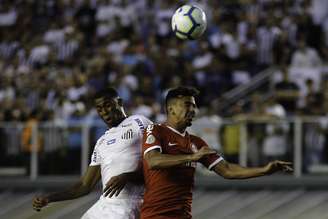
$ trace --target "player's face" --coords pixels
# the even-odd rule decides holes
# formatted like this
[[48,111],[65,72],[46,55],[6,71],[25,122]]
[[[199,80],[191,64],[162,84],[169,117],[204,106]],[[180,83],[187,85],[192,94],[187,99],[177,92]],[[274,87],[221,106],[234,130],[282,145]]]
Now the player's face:
[[117,126],[122,120],[122,119],[126,117],[125,113],[123,108],[122,99],[118,97],[114,98],[104,97],[99,98],[95,99],[95,104],[98,114],[109,127]]
[[190,96],[185,96],[187,97],[182,97],[177,99],[177,100],[174,105],[173,103],[172,110],[172,114],[175,118],[177,123],[183,126],[187,127],[192,125],[192,120],[194,117],[196,113],[196,105],[194,97]]

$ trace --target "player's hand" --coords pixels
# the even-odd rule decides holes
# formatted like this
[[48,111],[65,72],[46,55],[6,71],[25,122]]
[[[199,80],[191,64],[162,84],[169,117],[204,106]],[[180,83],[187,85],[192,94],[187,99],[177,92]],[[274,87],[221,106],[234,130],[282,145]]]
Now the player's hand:
[[40,209],[48,205],[49,201],[49,199],[44,197],[38,196],[40,197],[36,197],[33,199],[33,203],[32,205],[34,210],[38,211],[42,210]]
[[292,164],[291,162],[287,162],[278,160],[270,162],[265,166],[265,172],[266,174],[270,174],[274,173],[278,171],[289,172],[293,172]]
[[116,176],[113,176],[106,184],[106,186],[103,192],[105,197],[107,197],[106,196],[111,198],[113,195],[118,196],[128,181],[128,176],[124,173]]
[[208,147],[202,147],[201,149],[192,155],[192,159],[193,161],[197,161],[201,159],[203,157],[207,155],[218,153],[216,151]]

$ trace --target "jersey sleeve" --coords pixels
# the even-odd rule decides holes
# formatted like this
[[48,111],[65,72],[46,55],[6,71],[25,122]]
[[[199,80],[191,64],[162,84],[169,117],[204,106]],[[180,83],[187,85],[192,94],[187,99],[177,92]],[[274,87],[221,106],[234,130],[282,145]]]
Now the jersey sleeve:
[[141,116],[135,116],[134,120],[136,123],[138,128],[141,132],[142,133],[143,133],[147,126],[151,124],[153,124],[153,122],[144,116],[140,115]]
[[151,124],[149,125],[148,125],[145,132],[144,131],[143,142],[143,155],[144,155],[150,151],[154,150],[158,150],[161,152],[162,152],[162,148],[160,139],[159,130],[158,131],[159,127],[156,125]]
[[144,116],[140,116],[142,117],[140,118],[144,126],[145,127],[146,127],[151,124],[153,124],[153,122]]
[[105,140],[102,138],[100,138],[97,142],[94,148],[93,152],[91,156],[91,160],[89,166],[96,166],[102,164],[100,163],[101,159],[100,154],[98,149],[100,144]]
[[[211,170],[220,162],[224,160],[222,156],[217,153],[213,154],[211,154],[204,157],[198,162],[202,163],[205,166],[210,170]],[[193,141],[195,144],[198,150],[202,148],[203,147],[209,147],[207,143],[205,141],[198,137],[194,137]]]

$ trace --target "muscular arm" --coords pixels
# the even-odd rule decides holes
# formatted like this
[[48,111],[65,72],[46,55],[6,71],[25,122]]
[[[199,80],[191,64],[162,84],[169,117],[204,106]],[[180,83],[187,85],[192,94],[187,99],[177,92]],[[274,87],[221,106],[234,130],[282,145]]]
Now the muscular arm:
[[223,160],[214,167],[214,171],[218,174],[227,179],[244,179],[258,177],[271,174],[278,171],[290,172],[294,170],[291,167],[292,163],[288,162],[280,161],[273,161],[262,167],[243,167],[239,165],[231,163],[228,162]]
[[54,193],[47,196],[46,196],[49,200],[49,202],[53,202],[67,200],[78,198],[82,196],[86,195],[91,192],[91,191],[99,180],[100,178],[100,166],[89,166],[86,172],[78,182],[69,189],[65,191],[61,192]]
[[167,154],[163,154],[156,150],[153,150],[148,152],[144,155],[144,159],[145,159],[150,169],[160,169],[167,168],[183,164],[187,162],[196,161],[197,161],[204,156],[207,155],[216,153],[217,152],[207,147],[204,147],[196,153],[192,154],[174,155]]
[[100,166],[89,166],[86,172],[82,177],[77,183],[67,190],[50,194],[38,197],[35,197],[33,201],[33,208],[38,211],[49,203],[54,202],[74,199],[88,194],[94,187],[99,180],[101,176],[100,173]]

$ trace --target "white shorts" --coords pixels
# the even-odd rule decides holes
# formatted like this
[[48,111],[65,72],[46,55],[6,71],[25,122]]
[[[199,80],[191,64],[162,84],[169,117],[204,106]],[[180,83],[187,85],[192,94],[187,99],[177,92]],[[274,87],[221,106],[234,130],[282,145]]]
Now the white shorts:
[[142,199],[112,199],[101,196],[99,200],[80,218],[83,219],[138,219],[140,214],[140,208],[142,203]]

